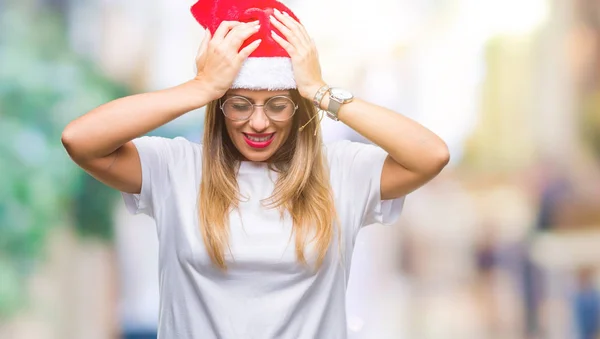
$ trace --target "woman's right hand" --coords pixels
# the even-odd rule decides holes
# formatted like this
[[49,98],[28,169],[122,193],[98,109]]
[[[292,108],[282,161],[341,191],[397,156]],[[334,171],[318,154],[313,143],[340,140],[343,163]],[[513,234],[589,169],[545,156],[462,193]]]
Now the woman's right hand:
[[212,38],[209,30],[206,30],[206,34],[201,44],[196,59],[197,73],[195,80],[200,81],[209,92],[213,100],[215,100],[223,96],[230,88],[238,74],[244,61],[259,45],[262,40],[258,39],[241,50],[239,49],[245,41],[259,30],[259,21],[247,23],[243,23],[235,21],[224,21],[219,26]]

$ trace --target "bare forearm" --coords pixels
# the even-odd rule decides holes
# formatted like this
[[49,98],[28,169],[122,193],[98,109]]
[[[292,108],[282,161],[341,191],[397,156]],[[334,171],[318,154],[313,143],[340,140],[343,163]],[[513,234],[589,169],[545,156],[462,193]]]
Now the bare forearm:
[[192,110],[206,105],[211,99],[207,92],[199,82],[193,80],[172,88],[153,92],[134,95],[118,99],[102,105],[73,121],[67,126],[63,132],[62,140],[72,157],[82,159],[90,159],[102,157],[110,154],[127,142],[137,137],[155,129],[180,116]]
[[[342,105],[338,114],[340,121],[344,123],[383,149],[398,163],[410,171],[422,173],[429,173],[438,171],[449,161],[448,149],[444,141],[435,134],[420,124],[402,115],[385,108],[367,102],[359,99],[355,99],[350,103]],[[326,95],[321,104],[322,109],[327,107],[329,98]]]

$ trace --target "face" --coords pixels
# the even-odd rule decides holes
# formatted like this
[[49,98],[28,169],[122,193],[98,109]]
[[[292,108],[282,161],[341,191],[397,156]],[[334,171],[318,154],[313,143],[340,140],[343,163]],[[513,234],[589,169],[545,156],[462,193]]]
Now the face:
[[[225,116],[225,123],[227,131],[234,145],[246,160],[260,162],[267,161],[285,142],[290,134],[294,117],[282,121],[281,115],[287,112],[297,104],[290,101],[275,99],[268,101],[272,98],[283,96],[291,99],[289,91],[257,91],[238,89],[231,89],[220,102],[225,104],[224,109],[229,117]],[[237,99],[227,100],[233,97],[242,97],[254,105],[270,105],[254,107],[254,111],[247,120],[232,120],[231,118],[245,117],[249,114],[241,114],[246,110],[253,110],[246,101]]]

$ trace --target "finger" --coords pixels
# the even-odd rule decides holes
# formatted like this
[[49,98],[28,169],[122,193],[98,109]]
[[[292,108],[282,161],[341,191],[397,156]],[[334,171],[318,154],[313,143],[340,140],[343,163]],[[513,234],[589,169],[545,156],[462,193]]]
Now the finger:
[[215,32],[212,41],[216,44],[220,44],[224,39],[228,32],[235,27],[241,24],[240,22],[236,21],[223,21],[219,26]]
[[257,25],[258,21],[253,22],[242,25],[239,25],[230,31],[225,38],[224,43],[229,46],[235,49],[235,52],[238,52],[241,45],[251,36],[256,33],[260,29],[260,25]]
[[312,37],[311,40],[311,45],[313,48],[315,54],[317,58],[318,59],[319,59],[319,55],[318,51],[316,47],[316,43],[314,39]]
[[207,29],[206,28],[204,37],[201,43],[197,52],[196,60],[198,60],[206,51],[208,46],[209,40],[210,42],[211,36],[210,31]]
[[274,8],[274,12],[276,19],[280,21],[292,31],[294,31],[299,38],[302,39],[305,45],[310,42],[310,37],[307,32],[303,25],[290,16],[287,12],[282,12]]
[[279,21],[273,16],[272,17],[271,15],[270,20],[273,26],[278,29],[289,42],[297,48],[300,48],[301,46],[305,46],[305,45],[297,36],[292,30]]
[[296,51],[293,45],[280,36],[275,32],[271,30],[271,34],[273,38],[276,42],[280,44],[280,45],[290,56],[294,55]]
[[250,54],[256,50],[259,46],[262,40],[260,39],[257,40],[251,43],[240,51],[239,56],[241,60],[242,61],[249,57]]
[[245,32],[246,30],[254,28],[259,26],[260,21],[256,20],[257,21],[242,23],[234,27],[226,34],[225,39],[226,39],[231,35],[239,34],[241,32]]

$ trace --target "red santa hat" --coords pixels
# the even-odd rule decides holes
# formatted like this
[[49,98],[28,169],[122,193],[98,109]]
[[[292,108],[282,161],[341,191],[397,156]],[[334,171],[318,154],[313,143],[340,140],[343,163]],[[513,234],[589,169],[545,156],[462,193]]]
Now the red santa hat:
[[272,29],[280,36],[285,36],[271,24],[270,17],[275,9],[288,14],[295,20],[299,21],[292,11],[283,4],[275,0],[200,0],[191,7],[192,16],[213,35],[223,21],[236,21],[245,22],[260,21],[260,30],[244,42],[241,49],[258,39],[262,40],[259,46],[244,63],[231,88],[239,88],[257,90],[283,90],[296,88],[290,56],[271,36]]

